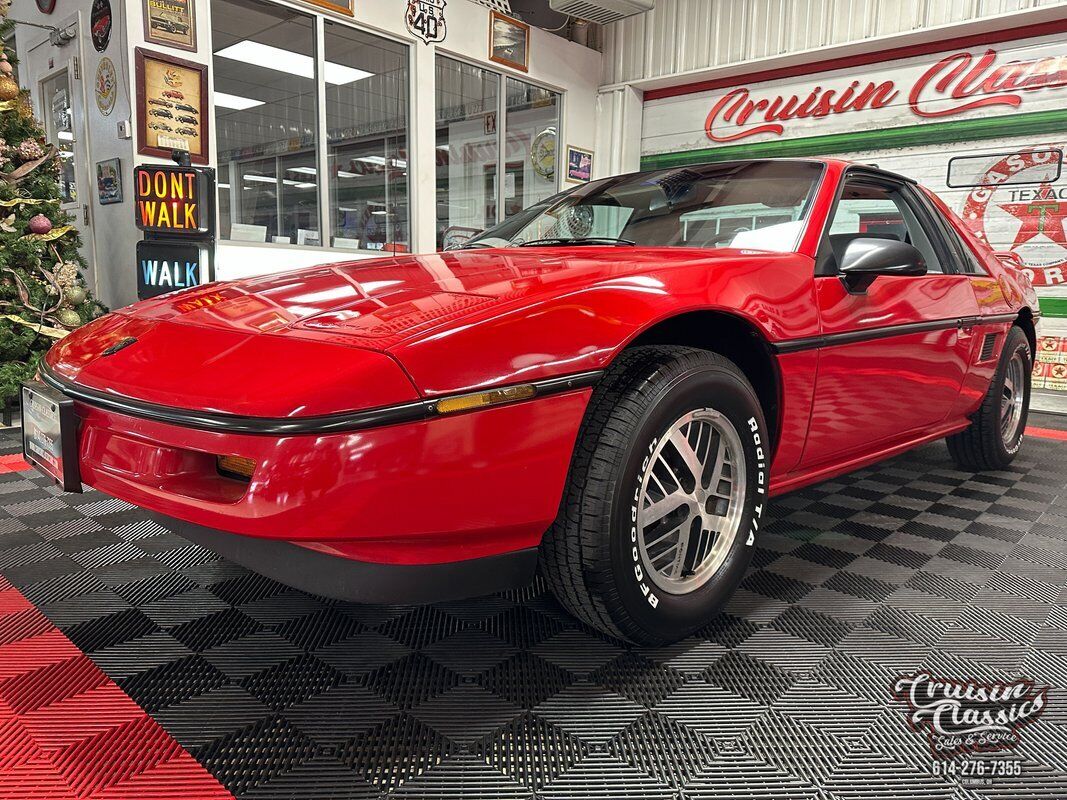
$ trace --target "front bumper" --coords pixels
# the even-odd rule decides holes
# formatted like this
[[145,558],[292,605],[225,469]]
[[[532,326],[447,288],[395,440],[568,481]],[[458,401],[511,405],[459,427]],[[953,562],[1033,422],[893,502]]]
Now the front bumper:
[[330,555],[283,541],[250,537],[211,529],[153,513],[153,519],[181,536],[227,559],[280,582],[309,593],[349,601],[384,604],[437,602],[479,596],[528,585],[534,578],[537,562],[537,547],[455,562],[433,564],[401,565],[362,562]]
[[[180,425],[175,421],[146,418],[138,408],[126,413],[74,393],[79,463],[83,481],[94,488],[166,517],[206,529],[281,542],[357,562],[390,565],[434,565],[481,558],[534,548],[557,514],[575,439],[592,389],[560,387],[557,393],[471,412],[344,431],[257,433]],[[216,456],[239,456],[256,462],[255,470],[247,484],[226,478],[215,471]]]

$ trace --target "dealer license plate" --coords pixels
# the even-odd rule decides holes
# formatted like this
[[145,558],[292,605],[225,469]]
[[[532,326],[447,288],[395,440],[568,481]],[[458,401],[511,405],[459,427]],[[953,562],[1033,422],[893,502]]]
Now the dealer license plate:
[[73,401],[58,391],[38,381],[24,383],[21,388],[21,408],[23,447],[23,455],[26,461],[56,481],[67,492],[82,492],[79,471]]

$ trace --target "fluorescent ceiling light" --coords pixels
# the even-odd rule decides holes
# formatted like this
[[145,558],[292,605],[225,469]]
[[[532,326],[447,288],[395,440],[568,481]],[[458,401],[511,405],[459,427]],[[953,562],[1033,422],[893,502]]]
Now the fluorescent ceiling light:
[[239,96],[223,92],[216,91],[214,94],[214,106],[237,110],[244,110],[258,106],[263,105],[264,101]]
[[285,172],[289,172],[302,174],[315,175],[317,171],[314,167],[304,166],[300,166],[293,168],[287,168]]
[[342,178],[355,178],[360,176],[356,173],[353,173],[348,171],[338,170],[336,176]]
[[[277,184],[278,182],[277,177],[250,174],[242,176],[244,181]],[[310,182],[300,182],[295,180],[283,179],[282,184],[299,188],[313,188],[317,184]]]
[[[217,56],[296,75],[308,79],[314,79],[314,61],[312,57],[296,53],[246,39],[216,52]],[[355,82],[372,76],[372,73],[331,62],[324,62],[324,78],[327,83],[334,85],[343,85]]]
[[[386,163],[386,159],[381,156],[369,156],[365,157],[359,157],[352,160],[380,166],[384,166]],[[406,160],[397,158],[391,158],[389,164],[394,167],[406,168],[407,164]]]

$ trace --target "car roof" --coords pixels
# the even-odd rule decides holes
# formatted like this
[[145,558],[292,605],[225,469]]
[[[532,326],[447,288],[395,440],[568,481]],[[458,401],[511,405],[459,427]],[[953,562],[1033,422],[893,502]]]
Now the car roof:
[[664,173],[684,169],[698,172],[704,169],[715,170],[753,163],[779,162],[796,163],[817,163],[837,166],[843,171],[866,173],[872,176],[880,176],[907,183],[917,183],[913,178],[880,168],[876,165],[833,157],[797,157],[793,158],[757,158],[714,161],[635,171],[629,175]]

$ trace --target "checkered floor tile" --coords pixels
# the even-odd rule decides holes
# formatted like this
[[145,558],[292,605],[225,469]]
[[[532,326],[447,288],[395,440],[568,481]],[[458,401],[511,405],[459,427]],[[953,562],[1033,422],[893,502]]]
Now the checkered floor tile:
[[[124,503],[94,492],[64,496],[33,471],[0,471],[0,573],[237,798],[727,798],[955,798],[1064,797],[1067,784],[1067,445],[1032,438],[1008,472],[975,475],[956,471],[939,444],[777,500],[750,572],[723,614],[685,642],[654,650],[625,647],[574,622],[538,584],[522,591],[425,607],[376,607],[345,604],[291,590],[193,546]],[[1024,761],[1023,778],[975,788],[932,775],[932,756],[891,691],[896,676],[919,669],[986,679],[1023,675],[1054,687],[1046,714],[1024,730],[1014,757]],[[0,433],[0,457],[18,451],[16,437]]]

